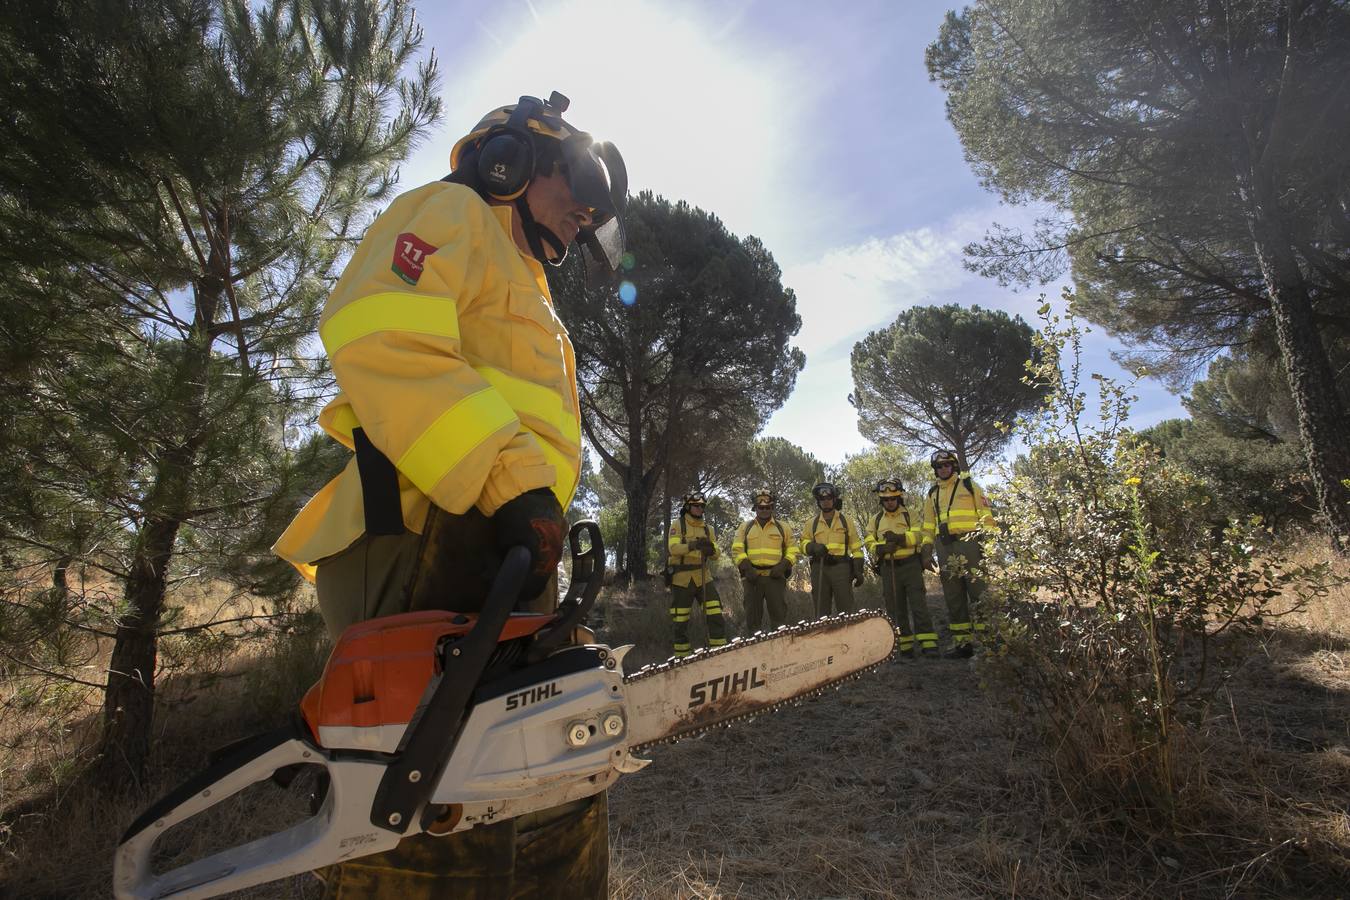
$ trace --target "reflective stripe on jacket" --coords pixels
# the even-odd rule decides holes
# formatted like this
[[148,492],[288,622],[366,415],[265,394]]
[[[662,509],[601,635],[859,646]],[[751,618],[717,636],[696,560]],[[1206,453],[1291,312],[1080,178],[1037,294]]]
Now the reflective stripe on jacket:
[[[356,427],[396,466],[404,526],[420,532],[430,502],[457,515],[475,506],[489,517],[506,501],[532,488],[549,487],[566,510],[580,477],[580,426],[573,349],[553,306],[542,264],[519,251],[512,238],[512,207],[489,205],[463,185],[435,182],[402,195],[370,226],[326,304],[319,330],[341,392],[322,411],[318,423],[331,436],[351,449]],[[313,497],[273,547],[312,581],[315,562],[349,547],[366,529],[360,480],[355,459]]]
[[[911,518],[908,508],[902,502],[894,513],[887,513],[884,509],[873,516],[870,529],[865,536],[866,547],[878,558],[900,560],[908,558],[917,553],[922,539],[921,518]],[[908,537],[906,545],[899,548],[892,553],[883,552],[886,542],[884,536],[889,531]]]
[[677,587],[702,586],[705,571],[710,580],[714,573],[712,566],[705,566],[705,554],[692,549],[691,545],[700,537],[707,537],[714,545],[714,550],[706,556],[708,562],[717,558],[716,537],[713,528],[704,521],[685,514],[683,518],[684,526],[682,530],[679,518],[672,523],[668,535],[668,564],[676,569],[671,582]]
[[924,505],[923,522],[923,543],[928,544],[933,542],[941,523],[947,522],[950,535],[961,535],[983,528],[993,528],[995,524],[990,509],[990,503],[979,484],[970,479],[970,472],[963,472],[936,483],[930,490]]
[[849,524],[847,517],[839,511],[835,511],[831,522],[827,523],[824,513],[817,514],[804,528],[801,536],[800,551],[805,554],[807,544],[814,542],[824,544],[829,555],[836,556],[847,555],[861,560],[863,556],[862,543],[858,536],[856,527]]
[[738,529],[732,545],[732,560],[735,566],[748,559],[760,575],[767,575],[770,568],[785,558],[790,564],[795,562],[798,552],[791,529],[772,518],[761,527],[756,518],[742,524]]

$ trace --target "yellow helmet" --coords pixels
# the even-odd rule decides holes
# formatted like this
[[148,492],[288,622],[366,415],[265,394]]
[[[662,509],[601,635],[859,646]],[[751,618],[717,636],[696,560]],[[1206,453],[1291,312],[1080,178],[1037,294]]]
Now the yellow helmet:
[[773,507],[776,503],[776,498],[772,491],[767,487],[762,487],[753,492],[751,500],[751,507],[756,508],[762,506],[766,506]]

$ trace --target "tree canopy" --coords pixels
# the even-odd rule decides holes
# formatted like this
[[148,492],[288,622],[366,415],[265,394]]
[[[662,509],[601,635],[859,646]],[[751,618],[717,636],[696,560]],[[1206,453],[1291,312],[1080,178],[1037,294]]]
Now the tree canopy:
[[6,392],[25,396],[3,438],[3,542],[59,564],[76,557],[111,574],[122,586],[123,598],[111,608],[68,610],[63,624],[89,613],[115,637],[105,693],[102,781],[116,788],[139,776],[148,752],[159,635],[173,615],[165,606],[166,587],[185,575],[223,577],[250,591],[278,597],[295,586],[295,577],[265,551],[281,524],[336,460],[293,430],[308,419],[325,369],[308,354],[318,310],[365,210],[392,195],[397,166],[439,112],[434,61],[412,66],[422,36],[407,3],[360,0],[235,3],[206,0],[67,1],[36,5],[8,4],[0,15],[0,118],[0,253],[10,269],[0,330],[0,358],[13,365]]
[[1083,0],[981,0],[946,20],[927,56],[929,71],[947,93],[947,110],[978,176],[1011,203],[1049,203],[1058,211],[1027,236],[1003,230],[973,249],[976,268],[1013,279],[1054,277],[1069,262],[1087,316],[1161,354],[1174,373],[1192,373],[1223,349],[1266,340],[1280,350],[1320,507],[1339,550],[1350,551],[1350,430],[1327,351],[1350,331],[1344,300],[1350,281],[1350,159],[1343,151],[1350,134],[1350,10],[1344,3],[1271,0],[1106,4]]
[[[644,551],[653,496],[667,467],[677,461],[684,479],[696,478],[703,462],[724,452],[713,445],[733,435],[740,447],[759,430],[763,421],[789,397],[805,356],[789,342],[801,327],[793,293],[781,285],[781,272],[767,249],[754,237],[738,238],[709,212],[645,192],[632,199],[628,208],[628,256],[621,286],[586,286],[579,263],[564,267],[552,276],[556,304],[575,347],[586,437],[606,465],[621,477],[628,505],[627,558],[630,577],[646,578]],[[681,493],[686,485],[669,485],[672,493]]]
[[1037,357],[1030,327],[1019,318],[997,311],[948,305],[939,307],[915,307],[901,313],[891,325],[868,334],[854,346],[851,359],[855,390],[849,397],[858,413],[859,431],[877,443],[899,443],[930,450],[953,449],[967,466],[1001,449],[1008,439],[998,423],[1010,424],[1018,414],[1035,406],[1044,392],[1025,382],[1027,361]]

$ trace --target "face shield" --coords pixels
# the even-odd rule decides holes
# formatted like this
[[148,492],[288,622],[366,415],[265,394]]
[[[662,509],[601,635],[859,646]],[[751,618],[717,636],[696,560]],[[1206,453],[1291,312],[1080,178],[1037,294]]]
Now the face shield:
[[578,232],[577,241],[582,249],[588,275],[609,275],[616,271],[624,251],[625,236],[623,222],[628,187],[626,168],[618,149],[610,142],[596,142],[586,133],[576,133],[561,142],[563,168],[574,198],[592,210],[592,223]]

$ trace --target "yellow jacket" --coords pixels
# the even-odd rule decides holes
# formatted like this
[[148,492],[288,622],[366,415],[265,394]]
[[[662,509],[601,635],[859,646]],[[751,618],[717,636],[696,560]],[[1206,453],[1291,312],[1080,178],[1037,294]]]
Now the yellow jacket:
[[990,502],[979,484],[970,479],[970,472],[961,472],[931,486],[924,505],[923,524],[923,544],[932,544],[943,523],[947,524],[949,535],[958,536],[982,529],[992,529],[996,527],[990,508]]
[[[876,559],[892,559],[898,561],[912,557],[918,550],[922,541],[922,520],[920,516],[911,517],[910,510],[901,502],[894,513],[887,513],[884,509],[877,512],[871,520],[870,527],[865,536],[865,543]],[[906,543],[892,553],[885,553],[886,542],[884,536],[888,532],[894,532],[907,538]]]
[[808,543],[817,542],[825,545],[830,556],[840,557],[845,556],[862,559],[863,555],[862,543],[856,529],[840,511],[834,510],[832,520],[827,524],[824,513],[818,513],[802,531],[800,549],[805,555]]
[[[717,558],[716,537],[714,529],[703,520],[684,514],[682,529],[680,518],[673,521],[670,527],[668,538],[668,564],[675,569],[671,583],[677,587],[702,586],[705,574],[710,580],[714,573],[712,567],[708,563]],[[705,555],[690,546],[700,537],[707,537],[714,545],[713,552]]]
[[790,565],[795,562],[798,552],[792,529],[771,518],[765,525],[761,526],[756,518],[739,525],[732,546],[732,562],[738,566],[743,561],[748,559],[755,568],[758,575],[767,576],[771,568],[785,558]]
[[[573,348],[554,310],[542,265],[519,250],[511,237],[513,208],[489,205],[468,187],[438,181],[401,195],[370,227],[328,300],[320,321],[320,334],[341,392],[321,411],[319,425],[350,449],[357,426],[396,467],[404,524],[414,532],[421,529],[430,503],[458,515],[475,506],[489,517],[507,501],[530,489],[550,487],[566,510],[580,478],[580,425]],[[312,581],[317,561],[346,549],[365,532],[360,480],[355,459],[312,498],[273,547]]]

